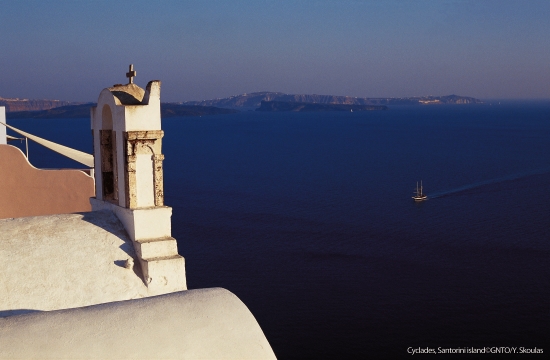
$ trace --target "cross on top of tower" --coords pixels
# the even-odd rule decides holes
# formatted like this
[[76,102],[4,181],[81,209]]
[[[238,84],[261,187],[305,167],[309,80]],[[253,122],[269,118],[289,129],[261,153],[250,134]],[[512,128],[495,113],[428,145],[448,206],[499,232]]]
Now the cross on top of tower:
[[126,77],[130,78],[129,79],[129,84],[133,84],[133,77],[135,77],[137,73],[133,69],[133,64],[130,64],[129,67],[129,72],[126,73]]

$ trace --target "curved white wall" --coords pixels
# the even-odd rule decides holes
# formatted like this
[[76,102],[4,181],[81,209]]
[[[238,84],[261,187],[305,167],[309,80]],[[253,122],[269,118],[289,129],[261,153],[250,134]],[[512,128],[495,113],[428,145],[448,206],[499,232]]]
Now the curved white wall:
[[275,355],[256,320],[243,303],[232,292],[219,288],[186,291],[142,299],[104,304],[82,308],[36,313],[0,318],[0,358],[29,359],[188,359],[275,359]]

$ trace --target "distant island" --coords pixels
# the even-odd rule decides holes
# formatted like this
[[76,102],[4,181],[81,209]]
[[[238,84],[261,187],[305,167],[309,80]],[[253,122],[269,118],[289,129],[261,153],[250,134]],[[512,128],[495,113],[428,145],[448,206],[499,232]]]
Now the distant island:
[[472,97],[467,97],[455,95],[441,96],[428,96],[397,98],[361,98],[348,96],[293,94],[286,94],[278,92],[257,92],[210,100],[182,102],[178,104],[190,105],[213,106],[223,108],[230,108],[242,110],[255,110],[261,106],[262,101],[292,102],[297,103],[344,105],[368,105],[385,106],[408,105],[425,105],[448,104],[475,104],[484,103],[480,100]]
[[[9,119],[28,118],[44,119],[53,118],[90,118],[90,108],[97,105],[94,103],[85,103],[87,104],[70,105],[51,108],[46,110],[30,111],[21,111],[7,112],[5,116]],[[239,111],[232,109],[225,109],[209,106],[187,105],[183,105],[168,103],[161,103],[161,116],[164,118],[174,117],[197,116],[237,113]]]
[[[391,106],[408,105],[466,104],[480,104],[481,100],[475,98],[455,95],[439,96],[429,96],[398,98],[363,98],[344,96],[305,94],[286,94],[278,92],[257,92],[209,100],[166,103],[161,104],[161,117],[203,116],[207,115],[226,114],[249,110],[268,111],[359,111],[384,110]],[[89,118],[90,109],[95,103],[70,102],[61,100],[4,98],[0,97],[0,106],[6,106],[7,118]]]
[[336,104],[330,104],[308,103],[284,101],[261,101],[261,106],[255,110],[257,111],[272,112],[288,111],[299,112],[314,112],[337,111],[344,111],[348,112],[359,111],[388,110],[388,106],[372,105],[358,105]]

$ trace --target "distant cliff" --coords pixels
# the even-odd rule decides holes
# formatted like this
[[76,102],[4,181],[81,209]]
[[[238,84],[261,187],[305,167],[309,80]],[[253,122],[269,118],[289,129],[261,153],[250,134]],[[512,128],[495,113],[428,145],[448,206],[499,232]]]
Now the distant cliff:
[[[7,119],[28,118],[90,118],[90,108],[97,105],[94,103],[55,107],[50,109],[37,111],[26,111],[6,112]],[[197,116],[221,114],[237,113],[237,110],[229,109],[223,109],[214,107],[202,106],[194,106],[165,103],[161,103],[161,115],[163,118],[185,116]]]
[[33,100],[25,99],[17,99],[19,98],[12,99],[4,98],[0,97],[0,106],[5,106],[6,112],[27,111],[33,111],[46,110],[58,107],[74,104],[80,104],[67,101],[53,100],[37,99]]
[[[472,104],[483,103],[479,99],[455,95],[396,98],[361,98],[345,96],[306,94],[286,94],[278,92],[256,92],[218,99],[162,104],[162,117],[179,116],[198,116],[214,114],[225,114],[227,109],[242,110],[253,110],[261,107],[262,101],[273,102],[287,102],[317,104],[344,105],[379,106],[412,105],[455,104]],[[6,113],[12,113],[7,117],[38,117],[42,118],[51,117],[89,117],[89,107],[94,105],[58,100],[50,100],[8,99],[0,97],[0,106],[6,106]],[[33,112],[33,114],[23,114],[23,112]],[[38,111],[47,111],[35,114]],[[58,111],[52,110],[62,108]]]
[[387,106],[371,105],[359,105],[337,104],[327,104],[309,103],[286,101],[261,101],[261,106],[255,110],[257,111],[276,112],[282,111],[305,112],[314,112],[337,111],[345,111],[347,112],[360,111],[387,110]]
[[347,96],[294,94],[287,94],[276,92],[257,92],[233,96],[226,98],[198,101],[191,101],[179,103],[186,105],[214,106],[223,108],[244,109],[255,109],[261,106],[262,101],[294,102],[301,103],[329,104],[352,105],[419,105],[423,104],[427,105],[436,104],[469,104],[482,103],[482,101],[474,98],[455,95],[441,96],[408,97],[406,98],[360,98]]

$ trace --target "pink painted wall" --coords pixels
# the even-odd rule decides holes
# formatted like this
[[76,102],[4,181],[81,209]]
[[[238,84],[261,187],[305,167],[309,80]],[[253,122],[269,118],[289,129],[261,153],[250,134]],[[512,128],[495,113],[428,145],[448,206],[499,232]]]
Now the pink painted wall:
[[27,160],[24,154],[17,148],[10,145],[0,145],[0,218],[22,217],[55,214],[92,211],[89,198],[95,196],[94,179],[80,170],[40,170],[32,166]]

